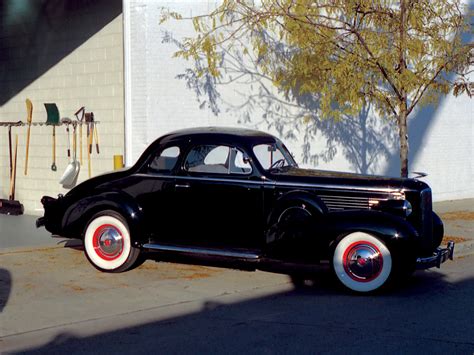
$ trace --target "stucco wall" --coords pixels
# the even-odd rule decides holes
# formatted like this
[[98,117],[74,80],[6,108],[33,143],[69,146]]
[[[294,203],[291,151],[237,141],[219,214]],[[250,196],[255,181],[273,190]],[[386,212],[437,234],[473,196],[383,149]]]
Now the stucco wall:
[[[195,126],[245,126],[271,132],[282,138],[293,152],[300,165],[314,168],[398,176],[399,172],[399,158],[396,126],[374,115],[369,107],[357,117],[348,117],[337,123],[330,121],[321,121],[317,118],[305,122],[304,117],[311,113],[312,102],[304,101],[304,107],[285,100],[267,79],[252,74],[254,70],[251,63],[246,63],[236,56],[226,55],[228,69],[219,83],[205,78],[196,80],[193,63],[173,57],[184,37],[194,35],[192,24],[188,21],[168,21],[160,26],[159,22],[162,6],[188,17],[209,12],[217,2],[209,0],[193,1],[169,1],[127,0],[123,3],[129,12],[129,19],[125,21],[130,28],[129,47],[125,49],[130,54],[129,112],[130,128],[127,133],[131,139],[131,148],[128,152],[128,164],[132,164],[149,143],[162,134],[176,129]],[[430,175],[424,180],[431,184],[435,200],[441,200],[474,197],[473,153],[474,123],[474,101],[466,97],[455,98],[449,95],[434,106],[428,107],[413,114],[409,123],[410,135],[410,171],[424,171]]]
[[[99,122],[100,155],[92,154],[92,176],[113,170],[113,154],[124,154],[123,47],[121,2],[100,1],[90,2],[54,2],[55,6],[50,6],[50,2],[31,2],[28,8],[18,8],[19,1],[2,2],[2,27],[0,31],[0,85],[2,89],[0,96],[0,121],[26,121],[25,99],[29,98],[33,103],[33,123],[45,122],[47,117],[43,102],[55,102],[59,108],[61,117],[75,118],[74,113],[82,106],[95,113],[95,118]],[[25,206],[25,213],[37,215],[41,213],[40,197],[44,195],[54,196],[66,192],[58,182],[68,164],[66,152],[67,137],[65,126],[56,127],[56,159],[57,171],[52,171],[52,126],[32,126],[31,133],[28,176],[24,174],[26,133],[27,127],[12,128],[13,142],[17,133],[19,138],[16,190],[16,198]],[[0,198],[9,198],[9,166],[7,128],[0,127]],[[87,157],[85,149],[86,135],[84,127],[84,158],[79,177],[79,182],[88,178]]]

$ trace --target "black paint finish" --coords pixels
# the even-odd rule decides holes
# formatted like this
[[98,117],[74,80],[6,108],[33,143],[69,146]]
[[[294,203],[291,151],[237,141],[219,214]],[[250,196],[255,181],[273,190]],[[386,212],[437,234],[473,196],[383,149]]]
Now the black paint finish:
[[[71,238],[81,238],[89,219],[97,212],[108,209],[115,210],[127,220],[135,246],[142,247],[147,243],[154,243],[201,248],[229,250],[246,250],[271,259],[316,262],[329,259],[336,241],[343,236],[355,231],[365,231],[378,236],[391,248],[409,250],[409,254],[415,257],[431,255],[441,241],[443,233],[442,221],[431,212],[431,191],[425,183],[416,180],[301,169],[289,157],[290,165],[271,170],[264,170],[252,148],[260,144],[273,144],[287,153],[282,142],[269,134],[245,129],[211,127],[178,131],[165,135],[151,144],[132,167],[90,179],[59,198],[44,197],[42,201],[46,214],[37,222],[52,233]],[[252,168],[251,174],[200,173],[187,171],[184,165],[187,153],[194,147],[204,144],[223,145],[240,150],[247,156]],[[157,171],[150,168],[153,159],[167,147],[179,146],[180,154],[174,168],[168,171]],[[405,200],[411,203],[414,212],[407,217],[404,213],[403,204]]]

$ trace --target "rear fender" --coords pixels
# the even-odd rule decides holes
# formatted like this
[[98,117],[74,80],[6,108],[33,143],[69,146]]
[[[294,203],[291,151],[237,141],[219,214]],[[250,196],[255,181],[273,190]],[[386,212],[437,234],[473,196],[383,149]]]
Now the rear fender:
[[136,200],[127,194],[117,191],[101,193],[81,199],[70,206],[64,214],[62,221],[62,228],[65,237],[76,238],[82,239],[86,226],[95,213],[106,210],[113,210],[119,213],[124,217],[128,224],[133,240],[139,243],[144,234],[140,223],[143,219],[143,215],[141,207],[137,204]]

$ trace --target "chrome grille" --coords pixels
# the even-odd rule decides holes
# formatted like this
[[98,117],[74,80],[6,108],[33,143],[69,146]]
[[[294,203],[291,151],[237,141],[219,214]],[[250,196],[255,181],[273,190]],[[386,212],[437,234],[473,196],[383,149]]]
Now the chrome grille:
[[432,218],[432,192],[430,188],[428,188],[421,191],[421,231],[421,235],[427,239],[431,240],[432,234],[433,225]]
[[367,197],[343,196],[331,195],[332,196],[326,195],[318,195],[325,204],[330,211],[345,210],[352,210],[369,209],[369,198]]

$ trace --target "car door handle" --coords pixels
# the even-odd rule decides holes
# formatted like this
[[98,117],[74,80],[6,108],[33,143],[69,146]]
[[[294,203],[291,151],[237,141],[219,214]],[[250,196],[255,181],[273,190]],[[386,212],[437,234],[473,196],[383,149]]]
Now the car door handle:
[[175,187],[178,188],[190,188],[190,184],[175,184]]

